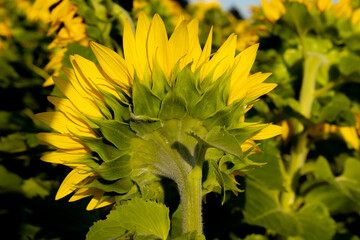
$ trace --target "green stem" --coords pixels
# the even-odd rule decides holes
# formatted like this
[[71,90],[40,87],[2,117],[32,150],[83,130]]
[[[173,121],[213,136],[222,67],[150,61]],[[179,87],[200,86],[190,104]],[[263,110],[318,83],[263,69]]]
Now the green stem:
[[320,89],[316,90],[315,93],[315,98],[319,97],[320,96],[325,93],[332,88],[345,82],[345,79],[337,79],[339,80],[333,81],[331,82],[326,85]]
[[199,234],[202,234],[203,229],[202,216],[202,170],[206,149],[203,145],[199,143],[199,147],[197,152],[195,155],[196,161],[196,165],[188,176],[186,181],[184,185],[185,191],[180,194],[180,198],[182,210],[183,229],[183,233],[186,233],[195,231]]
[[[202,168],[207,148],[192,137],[187,134],[186,130],[198,125],[198,120],[190,119],[172,120],[165,121],[162,128],[147,135],[144,139],[155,144],[152,148],[156,153],[154,157],[154,161],[151,165],[156,169],[155,174],[167,177],[173,180],[177,185],[180,197],[180,201],[182,216],[182,229],[183,233],[195,232],[202,235]],[[201,130],[206,132],[206,129]]]
[[28,62],[27,65],[27,67],[38,75],[45,79],[46,80],[51,76],[44,70],[35,65],[30,62]]
[[[298,171],[302,168],[305,162],[308,153],[307,144],[307,133],[304,129],[303,124],[299,121],[295,119],[294,128],[294,134],[298,136],[298,140],[295,146],[291,150],[291,161],[288,170],[287,192],[283,193],[281,200],[284,211],[291,211],[292,206],[295,201],[295,193],[292,189],[297,180],[297,175]],[[301,114],[309,118],[310,118],[311,112],[312,107],[315,96],[315,92],[316,76],[323,59],[322,55],[315,53],[310,52],[306,52],[304,58],[304,71],[300,93],[299,101]]]
[[186,233],[195,231],[199,234],[202,234],[202,185],[201,181],[202,175],[202,171],[201,167],[197,165],[189,175],[186,182],[184,187],[185,187],[184,192],[180,194],[181,200],[183,226],[183,233]]

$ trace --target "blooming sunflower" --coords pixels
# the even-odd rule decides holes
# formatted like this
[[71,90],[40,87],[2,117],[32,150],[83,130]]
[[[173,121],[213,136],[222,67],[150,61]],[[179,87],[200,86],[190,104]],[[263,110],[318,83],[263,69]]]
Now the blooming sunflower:
[[[99,65],[78,55],[70,56],[73,69],[63,68],[68,80],[53,76],[55,84],[66,97],[49,96],[49,100],[58,110],[54,112],[39,113],[36,117],[57,131],[52,133],[38,133],[38,139],[56,150],[42,157],[43,161],[69,166],[73,169],[65,179],[57,192],[56,200],[73,193],[70,202],[92,195],[88,210],[101,207],[137,196],[143,197],[156,196],[159,188],[158,181],[160,176],[172,179],[178,186],[182,208],[183,218],[192,214],[199,214],[190,211],[200,208],[202,195],[212,191],[239,190],[232,175],[248,166],[256,164],[247,158],[250,153],[256,151],[257,145],[254,140],[269,138],[281,133],[281,128],[275,125],[244,122],[244,114],[258,97],[272,90],[277,84],[263,82],[271,74],[265,73],[249,74],[256,55],[258,45],[253,45],[235,56],[237,39],[236,35],[231,35],[215,54],[211,53],[212,32],[202,49],[198,39],[198,20],[188,21],[181,17],[169,39],[162,19],[155,13],[151,23],[143,12],[139,17],[135,34],[129,23],[125,22],[123,40],[124,58],[108,48],[94,42],[90,43]],[[183,223],[183,230],[187,232],[195,229],[201,232],[201,220],[197,219]],[[205,163],[209,171],[202,177],[202,169]],[[216,171],[221,177],[211,178]]]

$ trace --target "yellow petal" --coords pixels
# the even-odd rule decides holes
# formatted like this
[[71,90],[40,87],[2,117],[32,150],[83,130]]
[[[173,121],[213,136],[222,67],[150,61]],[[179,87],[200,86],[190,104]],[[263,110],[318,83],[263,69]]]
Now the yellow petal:
[[265,0],[261,0],[265,17],[271,22],[274,22],[278,20],[281,16],[281,15],[286,13],[286,10],[281,0],[270,0],[270,2]]
[[67,135],[56,133],[39,133],[36,135],[38,139],[44,143],[52,146],[58,149],[71,150],[73,150],[86,149],[86,148],[81,142],[79,139],[69,135]]
[[158,14],[155,14],[151,23],[147,40],[147,53],[150,69],[152,72],[155,61],[155,56],[166,76],[170,76],[171,70],[169,66],[168,51],[168,41],[166,29],[164,24],[161,18]]
[[256,127],[258,127],[266,125],[268,125],[268,126],[261,130],[256,134],[251,137],[252,140],[259,140],[271,138],[275,136],[279,135],[283,133],[283,129],[281,126],[268,124],[257,124],[253,126]]
[[95,209],[101,208],[107,206],[111,205],[111,204],[115,203],[115,197],[113,196],[109,197],[106,198],[104,196],[103,199],[101,199],[99,203],[96,205]]
[[211,27],[208,37],[203,49],[199,58],[192,66],[192,71],[194,71],[199,67],[206,61],[208,61],[209,58],[211,53],[212,41],[212,37],[213,27]]
[[204,79],[207,75],[215,69],[213,79],[214,81],[220,77],[228,68],[232,66],[234,59],[236,49],[237,37],[235,34],[231,34],[210,60],[210,61],[204,64],[202,69],[201,78]]
[[261,96],[269,92],[274,89],[277,85],[278,84],[272,83],[261,83],[263,84],[256,85],[251,88],[248,92],[246,96],[248,98],[256,98]]
[[43,112],[45,113],[40,113],[35,115],[35,117],[43,122],[52,128],[60,133],[68,134],[72,134],[73,133],[80,136],[85,136],[94,137],[92,130],[91,130],[85,126],[78,125],[73,122],[66,117],[63,113],[59,112]]
[[[188,32],[187,25],[186,21],[182,21],[174,31],[169,40],[169,53],[170,69],[172,69],[176,63],[180,60],[181,63],[185,62],[184,61],[184,58],[188,52],[189,48],[189,37]],[[185,65],[181,64],[179,69],[182,69]]]
[[125,60],[130,74],[132,76],[134,76],[134,67],[136,70],[137,63],[139,58],[137,53],[134,33],[128,19],[126,19],[125,22],[124,26],[123,41],[123,48]]
[[360,10],[359,8],[355,10],[352,15],[352,24],[359,24],[360,22]]
[[84,149],[79,149],[81,150],[73,150],[63,151],[59,150],[51,152],[41,157],[41,160],[47,162],[51,163],[60,164],[69,163],[74,161],[85,156],[85,155],[89,152]]
[[69,202],[71,202],[79,200],[89,196],[93,196],[92,195],[94,191],[94,188],[78,188],[73,195],[69,200]]
[[57,200],[62,198],[73,192],[76,189],[77,185],[87,178],[94,175],[90,171],[90,173],[80,169],[74,169],[69,173],[60,186],[56,195],[55,199]]
[[339,127],[339,130],[342,136],[345,140],[345,141],[351,145],[354,149],[359,150],[359,138],[356,131],[355,127]]
[[106,47],[94,42],[90,42],[90,46],[96,57],[101,67],[108,76],[122,88],[126,90],[130,86],[132,85],[132,77],[129,73],[125,61],[122,57],[112,50]]
[[90,126],[79,116],[79,112],[76,112],[76,108],[75,107],[68,99],[60,98],[52,96],[49,96],[48,99],[51,103],[63,113],[70,121],[74,123],[77,129],[82,134],[78,133],[82,136],[97,137]]
[[330,8],[332,4],[332,0],[316,0],[315,4],[316,4],[317,9],[321,12],[328,11]]
[[150,22],[144,12],[140,12],[137,24],[135,42],[136,40],[136,48],[138,56],[138,64],[135,69],[137,74],[141,80],[142,78],[143,80],[145,69],[148,67],[150,67],[148,61],[148,57],[146,49],[147,43],[147,38],[149,31],[150,26]]
[[87,116],[103,117],[99,109],[93,101],[87,97],[82,96],[74,87],[72,83],[71,82],[61,78],[55,77],[53,77],[54,81],[56,85],[60,90],[71,102],[78,110],[80,112]]
[[118,98],[119,98],[119,95],[116,89],[111,85],[116,83],[111,81],[111,79],[106,79],[104,75],[101,72],[102,70],[98,68],[98,66],[94,63],[78,55],[75,55],[74,58],[80,69],[84,78],[90,80],[88,81],[91,86],[92,91],[94,91],[101,96],[99,99],[102,99],[101,93],[97,90],[97,88],[101,88],[107,91]]
[[103,190],[95,189],[92,194],[93,196],[93,197],[90,201],[86,208],[86,210],[90,211],[91,210],[95,209],[97,205],[100,201],[103,196],[104,192]]
[[[85,96],[96,101],[99,101],[104,102],[103,96],[101,94],[92,81],[93,78],[89,78],[94,74],[96,74],[96,70],[95,72],[93,68],[87,68],[87,64],[86,63],[81,61],[81,59],[79,55],[74,55],[76,56],[70,56],[70,60],[74,70],[75,76],[76,76],[75,81],[71,80],[74,86],[82,96]],[[80,86],[81,87],[76,87],[76,86]]]
[[242,153],[243,152],[245,152],[251,149],[252,147],[253,149],[251,150],[250,154],[249,152],[250,155],[256,153],[261,152],[261,149],[258,147],[253,148],[256,145],[256,143],[252,140],[249,139],[245,141],[241,146]]
[[[255,44],[246,49],[236,56],[235,61],[235,68],[232,74],[231,79],[231,91],[229,99],[229,105],[237,99],[241,99],[245,96],[247,92],[254,83],[252,83],[253,80],[257,80],[260,83],[262,78],[264,80],[270,75],[263,75],[259,74],[249,78],[250,71],[255,60],[257,51],[259,44]],[[259,79],[253,79],[256,77],[261,78]],[[249,85],[251,86],[246,86]]]
[[183,67],[192,62],[194,66],[195,62],[199,60],[201,53],[201,47],[199,42],[198,31],[198,27],[199,23],[197,19],[193,19],[193,20],[189,22],[187,26],[188,29],[188,33],[189,37],[188,36],[189,43],[189,50],[187,55],[185,56],[183,64],[181,67]]

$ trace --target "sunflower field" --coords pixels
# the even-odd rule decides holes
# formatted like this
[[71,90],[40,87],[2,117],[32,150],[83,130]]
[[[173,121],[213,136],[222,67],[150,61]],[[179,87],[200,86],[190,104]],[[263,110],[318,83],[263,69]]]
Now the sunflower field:
[[228,240],[360,240],[360,0],[261,0],[261,5],[250,6],[252,15],[246,19],[235,9],[225,10],[219,1],[151,0],[0,0],[0,213],[1,239],[16,240]]

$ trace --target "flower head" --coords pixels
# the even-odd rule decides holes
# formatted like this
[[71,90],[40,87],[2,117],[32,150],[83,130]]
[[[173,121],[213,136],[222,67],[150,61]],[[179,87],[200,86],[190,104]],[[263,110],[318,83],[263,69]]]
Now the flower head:
[[[215,54],[211,53],[212,36],[210,31],[205,47],[201,48],[198,38],[198,20],[188,21],[181,17],[169,40],[162,19],[156,14],[150,22],[144,14],[140,14],[135,34],[127,21],[124,28],[124,59],[112,50],[94,42],[90,44],[99,64],[94,63],[78,55],[71,56],[72,69],[63,68],[68,80],[54,76],[55,84],[65,96],[65,98],[51,96],[48,100],[55,105],[58,111],[37,114],[37,117],[54,129],[56,133],[39,133],[38,138],[43,142],[56,150],[42,157],[44,161],[66,165],[73,169],[60,186],[56,199],[61,198],[73,192],[70,202],[93,195],[87,209],[97,208],[113,203],[116,199],[121,200],[151,192],[156,196],[157,182],[160,175],[175,180],[181,196],[185,189],[187,178],[196,166],[201,166],[204,161],[215,161],[209,166],[218,168],[231,183],[235,172],[255,163],[247,159],[247,155],[256,149],[255,140],[269,138],[281,133],[281,128],[270,124],[247,123],[243,121],[243,115],[258,97],[272,90],[277,85],[263,82],[271,74],[263,73],[249,74],[255,58],[258,45],[254,45],[236,55],[236,35],[231,35]],[[218,184],[225,190],[240,191],[234,184]],[[214,184],[207,182],[204,193],[220,189]]]

